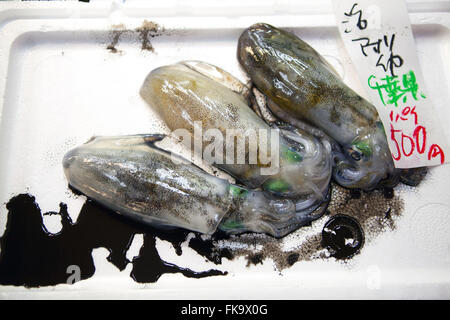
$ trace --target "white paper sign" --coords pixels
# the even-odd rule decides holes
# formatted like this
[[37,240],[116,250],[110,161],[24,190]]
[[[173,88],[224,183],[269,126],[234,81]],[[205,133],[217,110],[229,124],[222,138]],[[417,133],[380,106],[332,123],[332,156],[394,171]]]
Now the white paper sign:
[[338,0],[333,0],[333,5],[340,33],[346,48],[357,70],[361,81],[368,91],[370,100],[376,107],[384,126],[391,153],[397,168],[409,168],[442,164],[450,160],[450,150],[432,105],[432,98],[427,92],[419,64],[406,6],[404,1],[396,0]]

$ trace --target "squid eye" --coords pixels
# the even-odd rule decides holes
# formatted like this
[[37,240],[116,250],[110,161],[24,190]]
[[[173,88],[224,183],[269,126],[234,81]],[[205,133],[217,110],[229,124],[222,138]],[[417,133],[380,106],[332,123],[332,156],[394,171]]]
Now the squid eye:
[[362,155],[359,151],[353,150],[352,150],[350,154],[353,159],[357,161],[361,160],[362,156]]
[[362,156],[360,157],[365,156],[366,158],[370,158],[372,155],[372,150],[371,146],[367,143],[363,141],[357,141],[353,143],[352,144],[352,150],[356,151]]
[[364,154],[358,149],[354,146],[351,146],[353,147],[347,149],[348,154],[356,161],[360,161],[363,158]]
[[297,153],[300,153],[302,150],[299,146],[293,145],[289,147],[290,150]]

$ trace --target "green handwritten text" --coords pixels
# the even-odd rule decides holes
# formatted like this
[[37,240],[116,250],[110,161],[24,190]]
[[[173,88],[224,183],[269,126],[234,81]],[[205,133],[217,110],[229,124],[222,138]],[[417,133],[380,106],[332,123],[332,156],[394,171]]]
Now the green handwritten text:
[[[386,77],[382,78],[380,82],[377,81],[375,76],[371,75],[368,79],[368,84],[371,89],[377,90],[381,101],[382,101],[383,105],[392,104],[398,106],[398,101],[405,103],[407,102],[408,97],[412,97],[414,100],[418,100],[418,91],[419,87],[417,83],[415,74],[412,70],[407,73],[403,74],[401,84],[398,76],[392,76],[386,75]],[[419,95],[423,98],[426,98],[426,96],[422,94]]]

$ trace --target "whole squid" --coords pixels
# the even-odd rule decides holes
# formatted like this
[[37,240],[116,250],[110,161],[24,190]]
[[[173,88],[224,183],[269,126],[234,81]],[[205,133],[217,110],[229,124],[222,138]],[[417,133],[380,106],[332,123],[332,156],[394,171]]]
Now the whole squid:
[[[250,150],[250,145],[261,139],[260,132],[270,131],[271,127],[259,117],[249,106],[249,89],[230,74],[219,68],[203,62],[193,61],[186,61],[161,67],[150,72],[143,84],[140,93],[143,98],[160,116],[171,130],[186,129],[194,139],[197,123],[204,132],[211,129],[218,130],[224,138],[230,130],[236,130],[243,135],[250,129],[257,133],[255,137],[246,141],[245,150]],[[297,209],[307,210],[329,200],[328,195],[329,182],[331,177],[331,162],[329,152],[321,142],[309,133],[298,129],[295,133],[283,129],[279,138],[279,147],[271,157],[278,156],[279,164],[276,170],[269,175],[261,170],[272,164],[260,161],[259,154],[256,162],[250,164],[248,154],[245,155],[245,163],[228,162],[222,163],[213,163],[213,165],[227,172],[243,185],[250,188],[260,188],[274,195],[297,199]],[[233,155],[238,152],[236,142],[231,151]],[[267,140],[268,149],[274,145],[272,140]],[[202,152],[207,147],[203,144]],[[257,151],[261,151],[260,144]]]
[[118,213],[157,227],[177,227],[208,234],[214,233],[218,228],[229,233],[256,232],[266,233],[276,237],[280,237],[317,218],[313,212],[297,212],[294,201],[287,199],[270,199],[261,191],[252,191],[209,174],[186,160],[156,146],[155,143],[166,137],[160,134],[152,135],[141,135],[102,137],[94,137],[88,142],[69,151],[64,157],[63,162],[64,172],[71,186],[87,196]]
[[398,181],[398,174],[395,169],[382,124],[375,107],[347,86],[323,57],[310,46],[293,34],[266,24],[258,23],[245,30],[239,38],[237,56],[242,67],[247,72],[256,88],[268,97],[270,110],[280,118],[293,124],[298,123],[304,128],[319,128],[340,145],[341,149],[333,153],[334,161],[333,179],[344,187],[370,190],[382,184],[392,186]]

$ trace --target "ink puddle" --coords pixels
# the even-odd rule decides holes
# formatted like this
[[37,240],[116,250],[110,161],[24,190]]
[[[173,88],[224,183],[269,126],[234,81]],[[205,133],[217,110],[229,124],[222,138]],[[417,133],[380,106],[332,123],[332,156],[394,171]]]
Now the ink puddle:
[[120,41],[130,41],[139,42],[141,46],[141,50],[150,52],[154,53],[155,50],[150,39],[164,35],[169,35],[173,33],[173,32],[167,30],[155,22],[151,21],[144,20],[142,24],[138,27],[134,29],[127,28],[124,24],[112,25],[111,30],[109,34],[110,41],[106,48],[108,50],[112,53],[118,53],[122,55],[123,51],[117,48]]
[[[66,204],[60,203],[60,212],[48,212],[43,215],[58,214],[61,218],[62,230],[56,234],[49,233],[44,226],[40,209],[33,196],[28,194],[21,194],[10,199],[6,206],[8,212],[6,230],[0,241],[1,250],[0,255],[0,284],[30,287],[49,286],[67,282],[69,276],[67,271],[70,266],[77,265],[81,273],[80,280],[87,279],[93,276],[95,272],[94,262],[91,254],[93,249],[101,247],[106,248],[110,253],[107,259],[122,272],[128,263],[132,263],[133,267],[130,276],[139,283],[156,282],[164,273],[181,273],[187,277],[198,278],[227,274],[218,270],[210,270],[199,272],[188,269],[182,268],[162,260],[157,251],[155,243],[155,237],[168,241],[177,249],[177,253],[181,254],[180,244],[184,241],[189,232],[182,230],[161,231],[135,223],[114,213],[92,201],[87,200],[80,211],[77,222],[73,223],[68,213]],[[126,253],[132,242],[134,235],[139,233],[144,234],[144,243],[140,250],[139,255],[130,262],[126,257]],[[208,246],[208,242],[200,243],[193,241],[193,249],[201,251],[205,257],[211,256],[211,250]],[[216,256],[213,260],[221,262]]]
[[[230,236],[220,232],[208,236],[181,229],[162,230],[143,225],[121,216],[90,200],[86,201],[81,209],[76,223],[72,222],[65,204],[61,203],[59,212],[42,213],[32,194],[21,194],[11,198],[7,204],[7,223],[5,233],[0,239],[0,284],[30,287],[51,286],[67,282],[69,266],[79,266],[81,280],[94,277],[95,267],[92,255],[93,248],[106,248],[110,253],[106,259],[122,272],[130,262],[132,266],[130,277],[135,281],[141,283],[154,283],[165,273],[180,273],[187,277],[196,278],[224,275],[228,272],[212,269],[198,272],[164,261],[157,251],[156,242],[157,238],[170,242],[179,257],[183,254],[182,244],[187,242],[189,247],[206,260],[218,265],[222,264],[222,258],[230,260],[242,256],[247,260],[247,267],[272,261],[276,270],[280,272],[298,262],[334,258],[346,261],[359,253],[364,244],[382,232],[395,229],[395,219],[401,215],[403,207],[403,200],[397,195],[376,190],[369,193],[352,191],[333,185],[331,199],[326,215],[309,226],[303,227],[280,240],[261,234],[250,233]],[[44,215],[60,215],[62,228],[56,235],[48,232],[43,222]],[[125,256],[136,234],[143,234],[143,242],[138,255],[130,260]]]

